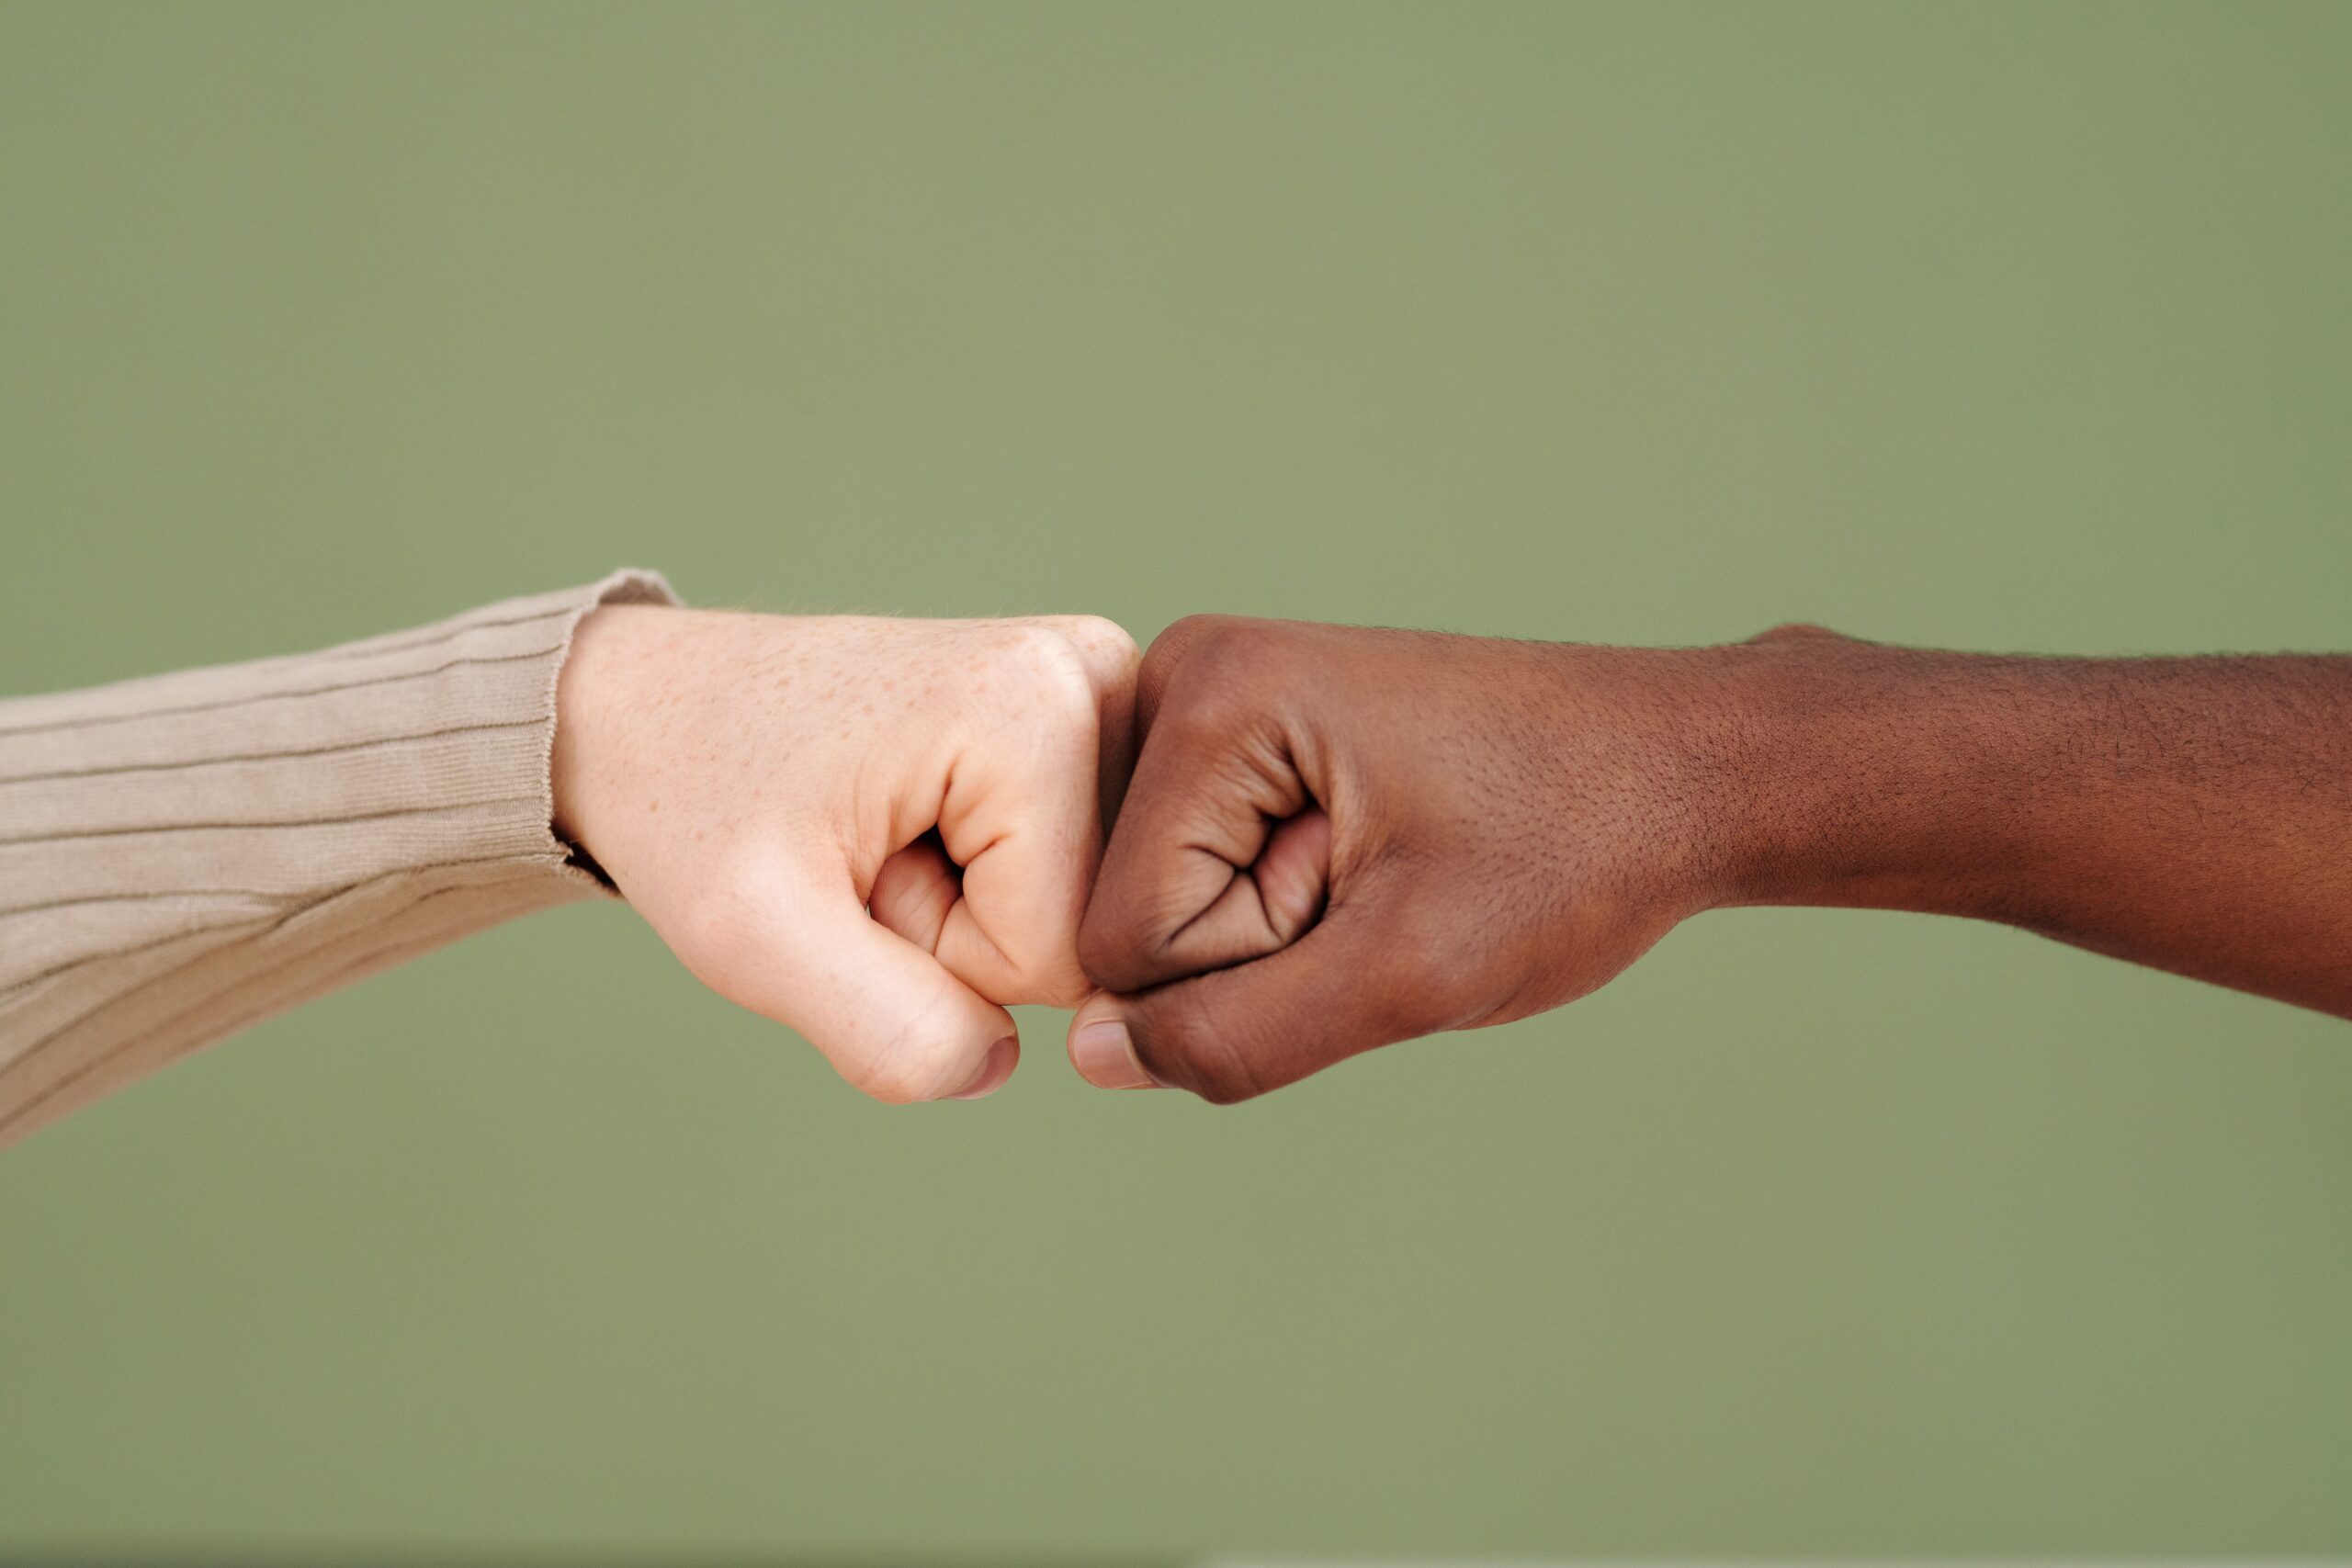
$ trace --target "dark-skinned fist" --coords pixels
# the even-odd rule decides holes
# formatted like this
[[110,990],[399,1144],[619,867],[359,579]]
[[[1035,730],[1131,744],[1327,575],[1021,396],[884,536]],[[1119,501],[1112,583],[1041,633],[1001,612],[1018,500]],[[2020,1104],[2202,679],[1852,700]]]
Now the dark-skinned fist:
[[1721,809],[1720,755],[1736,743],[1736,722],[1715,698],[1711,650],[1625,649],[1201,615],[1176,624],[1153,644],[1142,666],[1136,718],[1143,742],[1079,933],[1080,963],[1102,989],[1072,1020],[1071,1055],[1080,1073],[1101,1087],[1177,1086],[1220,1103],[1252,1098],[1380,1044],[1520,1019],[1587,994],[1623,970],[1680,919],[1717,900],[1726,885],[1712,827]]

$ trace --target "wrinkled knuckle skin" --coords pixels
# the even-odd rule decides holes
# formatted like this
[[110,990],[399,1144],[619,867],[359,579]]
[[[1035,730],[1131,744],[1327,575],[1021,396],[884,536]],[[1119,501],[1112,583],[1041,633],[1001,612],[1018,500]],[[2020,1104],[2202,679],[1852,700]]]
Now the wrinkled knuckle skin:
[[1080,970],[1067,974],[1058,973],[1037,990],[1035,1004],[1069,1010],[1073,1010],[1091,996],[1096,988]]
[[896,1105],[917,1103],[938,1098],[940,1091],[933,1087],[933,1076],[910,1069],[901,1064],[862,1066],[851,1078],[854,1085],[869,1097],[883,1103]]
[[956,1043],[936,1007],[906,1021],[874,1052],[842,1066],[844,1076],[864,1093],[884,1103],[905,1104],[934,1100],[957,1089],[970,1069],[957,1061]]
[[1073,1009],[1095,989],[1084,972],[1074,946],[1067,952],[1029,956],[1014,961],[1008,995],[992,998],[1004,1005],[1037,1005]]

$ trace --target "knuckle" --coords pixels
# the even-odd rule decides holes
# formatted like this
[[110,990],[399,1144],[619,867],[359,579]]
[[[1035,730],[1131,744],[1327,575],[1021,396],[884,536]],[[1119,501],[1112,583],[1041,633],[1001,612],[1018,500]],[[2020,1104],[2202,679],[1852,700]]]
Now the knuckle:
[[1093,994],[1095,988],[1081,971],[1074,969],[1058,970],[1045,977],[1031,989],[1035,1001],[1030,1004],[1073,1010]]
[[1176,624],[1165,637],[1180,638],[1177,645],[1185,664],[1218,668],[1253,658],[1268,639],[1265,624],[1246,617],[1204,615],[1189,616]]
[[1777,625],[1750,638],[1750,643],[1762,644],[1804,640],[1849,641],[1853,640],[1830,628],[1815,623],[1789,622]]
[[1185,654],[1179,671],[1171,671],[1163,712],[1179,723],[1208,728],[1222,728],[1262,709],[1266,691],[1281,672],[1283,662],[1272,632],[1255,623],[1221,617],[1217,626],[1196,639]]
[[1140,661],[1140,652],[1134,639],[1125,627],[1104,616],[1082,615],[1056,617],[1053,623],[1086,660],[1090,667],[1106,678],[1130,675]]
[[1005,1005],[1036,1005],[1073,1008],[1093,991],[1077,953],[1074,937],[1057,945],[1031,952],[1008,954],[1009,967],[1005,995],[993,998]]
[[1163,629],[1152,645],[1155,651],[1164,653],[1182,649],[1236,623],[1240,617],[1216,613],[1193,613],[1181,617]]
[[1025,700],[1040,710],[1062,718],[1094,724],[1097,713],[1095,682],[1086,654],[1072,638],[1046,622],[1028,622],[1007,628],[1004,653]]
[[1075,649],[1069,637],[1049,618],[1024,618],[998,623],[993,629],[994,642],[1003,655],[1019,665],[1053,668],[1068,664],[1074,659]]
[[1141,659],[1145,676],[1157,680],[1164,680],[1178,665],[1188,662],[1197,650],[1228,635],[1240,622],[1238,617],[1214,614],[1193,614],[1171,623],[1158,635]]
[[889,1104],[916,1103],[938,1097],[932,1088],[933,1078],[911,1070],[901,1064],[886,1062],[864,1065],[844,1074],[860,1091],[878,1101]]
[[864,1093],[885,1103],[902,1104],[931,1100],[956,1089],[969,1074],[949,1021],[936,1006],[902,1021],[872,1052],[838,1065],[844,1077]]

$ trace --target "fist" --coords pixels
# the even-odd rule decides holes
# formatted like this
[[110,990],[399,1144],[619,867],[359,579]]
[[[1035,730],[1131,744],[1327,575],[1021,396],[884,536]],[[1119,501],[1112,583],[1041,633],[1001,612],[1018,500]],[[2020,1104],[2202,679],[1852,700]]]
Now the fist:
[[1713,694],[1709,650],[1625,649],[1198,616],[1171,626],[1143,660],[1136,710],[1141,750],[1078,938],[1081,963],[1104,991],[1073,1019],[1069,1049],[1080,1072],[1102,1087],[1178,1086],[1219,1102],[1247,1099],[1391,1041],[1520,1019],[1593,990],[1724,889],[1713,853],[1720,773],[1709,756],[1736,728]]
[[558,831],[586,851],[696,977],[726,998],[800,1032],[856,1087],[885,1101],[978,1097],[1002,1085],[1018,1061],[1018,1037],[1005,1003],[1075,1004],[1091,990],[1077,958],[1075,937],[1101,847],[1103,780],[1124,776],[1136,660],[1135,644],[1115,624],[1088,616],[967,622],[776,616],[616,604],[583,621],[561,678],[553,768]]

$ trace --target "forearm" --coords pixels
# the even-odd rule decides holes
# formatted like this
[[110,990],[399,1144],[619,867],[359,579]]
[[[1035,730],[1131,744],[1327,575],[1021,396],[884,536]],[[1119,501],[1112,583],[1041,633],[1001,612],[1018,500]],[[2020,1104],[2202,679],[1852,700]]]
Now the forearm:
[[547,760],[555,722],[555,684],[574,620],[600,598],[661,595],[657,581],[638,576],[487,607],[442,624],[311,654],[0,704],[0,1144],[261,1019],[404,958],[515,915],[596,893],[550,830]]
[[2352,658],[2300,656],[2119,660],[2007,658],[1902,649],[1834,639],[1802,638],[1720,650],[1743,760],[1727,818],[1739,826],[1718,902],[1870,907],[1960,915],[2012,924],[2115,956],[2352,1017]]

